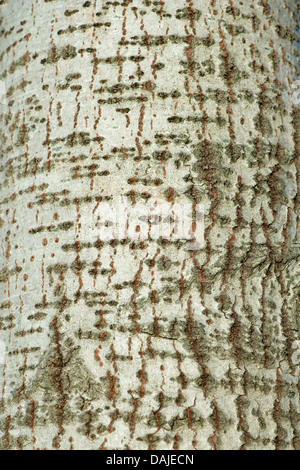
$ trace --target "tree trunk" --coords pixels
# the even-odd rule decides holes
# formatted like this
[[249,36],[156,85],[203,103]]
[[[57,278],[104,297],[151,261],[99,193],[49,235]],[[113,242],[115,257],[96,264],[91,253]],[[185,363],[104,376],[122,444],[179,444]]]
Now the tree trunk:
[[[115,1],[1,0],[1,97],[0,237],[1,243],[0,289],[1,296],[0,337],[0,449],[300,449],[299,314],[299,205],[300,104],[297,79],[299,72],[299,5],[297,0],[228,0],[125,0]],[[95,230],[100,205],[122,195],[134,205],[155,198],[171,203],[185,199],[204,206],[205,245],[191,251],[183,240],[102,240]]]

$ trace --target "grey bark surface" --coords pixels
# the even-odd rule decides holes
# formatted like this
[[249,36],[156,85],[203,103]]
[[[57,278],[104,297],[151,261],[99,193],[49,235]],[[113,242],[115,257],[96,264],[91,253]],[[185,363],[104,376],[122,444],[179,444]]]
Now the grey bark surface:
[[[0,449],[300,449],[300,389],[297,344],[299,337],[299,201],[300,109],[292,87],[299,74],[299,5],[297,1],[145,0],[104,1],[54,0],[0,0],[0,79],[7,92],[0,105],[0,207],[0,340],[5,346],[5,356],[0,366]],[[89,236],[99,203],[123,194],[134,203],[155,197],[172,202],[183,196],[205,207],[205,246],[197,251],[187,251],[185,243],[164,240],[139,242],[91,240]]]

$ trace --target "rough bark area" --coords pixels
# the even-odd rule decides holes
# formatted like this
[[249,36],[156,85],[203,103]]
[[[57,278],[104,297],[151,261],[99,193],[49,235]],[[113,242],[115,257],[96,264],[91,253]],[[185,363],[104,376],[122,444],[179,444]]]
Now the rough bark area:
[[[300,449],[300,382],[294,347],[299,338],[299,205],[300,108],[293,102],[291,87],[300,68],[297,53],[297,0],[226,1],[222,0],[126,0],[120,1],[0,0],[0,71],[7,95],[0,105],[1,127],[0,197],[1,201],[0,338],[6,345],[5,361],[0,370],[0,448],[7,449]],[[205,248],[188,252],[184,243],[89,240],[92,216],[100,202],[118,194],[127,195],[133,203],[156,195],[170,202],[183,195],[205,206]]]

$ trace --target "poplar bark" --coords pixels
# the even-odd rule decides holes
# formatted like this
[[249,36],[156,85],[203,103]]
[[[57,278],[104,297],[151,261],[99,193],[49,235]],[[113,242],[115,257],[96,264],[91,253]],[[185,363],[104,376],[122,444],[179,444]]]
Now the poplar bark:
[[[82,0],[0,0],[0,79],[5,91],[0,104],[0,203],[0,340],[6,350],[0,368],[0,448],[4,450],[33,449],[117,449],[300,450],[299,340],[299,195],[300,111],[295,83],[299,75],[299,4],[297,0],[159,0],[86,1]],[[89,240],[95,214],[100,203],[119,195],[127,196],[133,204],[155,196],[172,203],[183,196],[205,208],[205,247],[189,252],[185,243],[166,240],[136,242]]]

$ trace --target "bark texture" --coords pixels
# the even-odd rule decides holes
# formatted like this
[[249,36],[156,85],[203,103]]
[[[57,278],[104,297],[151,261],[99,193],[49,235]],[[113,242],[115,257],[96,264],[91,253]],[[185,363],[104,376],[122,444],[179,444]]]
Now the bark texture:
[[[0,195],[1,202],[0,339],[7,347],[0,373],[0,448],[6,449],[300,449],[300,388],[295,341],[299,341],[299,199],[300,110],[290,88],[299,74],[298,0],[159,0],[88,1],[80,0],[0,0],[0,74],[7,93],[0,107],[1,130]],[[134,203],[156,196],[171,202],[183,195],[205,207],[205,248],[188,252],[184,243],[164,241],[131,242],[89,240],[89,231],[99,203],[122,193]]]

